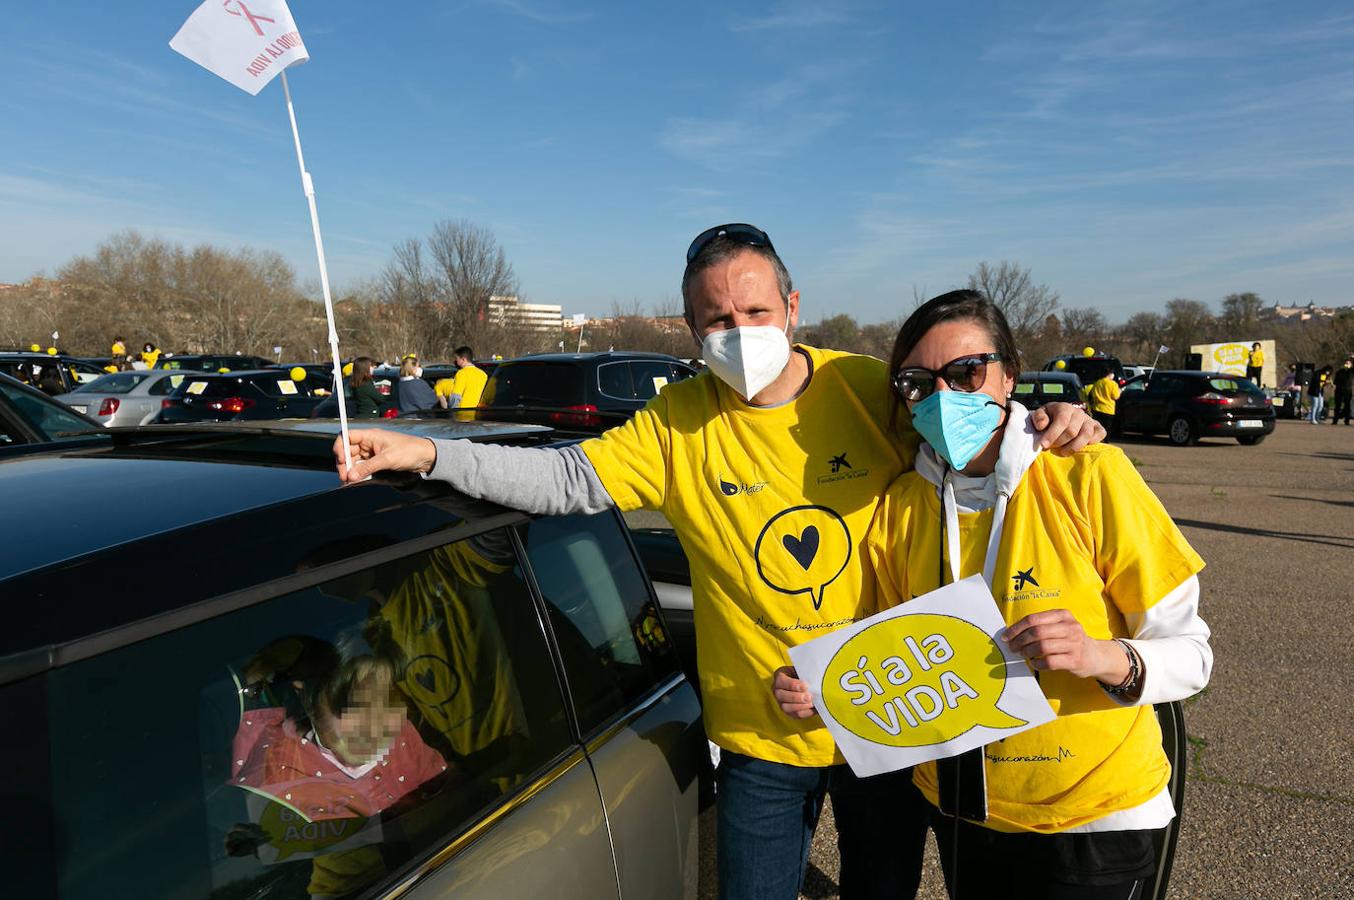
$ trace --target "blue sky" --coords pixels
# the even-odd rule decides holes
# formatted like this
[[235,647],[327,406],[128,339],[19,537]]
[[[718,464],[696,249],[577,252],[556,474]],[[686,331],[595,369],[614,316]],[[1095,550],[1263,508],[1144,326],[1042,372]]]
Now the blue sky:
[[[796,279],[808,321],[845,310],[863,321],[888,320],[911,309],[915,292],[930,295],[961,283],[980,260],[1016,260],[1061,293],[1065,306],[1098,306],[1113,322],[1181,295],[1215,303],[1228,292],[1254,290],[1270,301],[1354,304],[1354,13],[1347,2],[1039,3],[765,2],[665,4],[492,0],[413,4],[296,0],[290,4],[312,59],[289,72],[335,285],[377,274],[397,240],[426,233],[439,218],[464,218],[492,229],[506,250],[528,299],[595,315],[630,302],[649,308],[677,296],[685,245],[698,230],[730,220],[766,227]],[[0,53],[0,281],[20,281],[93,249],[108,234],[129,227],[173,241],[277,249],[314,285],[317,271],[279,81],[252,98],[171,51],[166,43],[196,4],[190,2],[19,4],[7,12]]]

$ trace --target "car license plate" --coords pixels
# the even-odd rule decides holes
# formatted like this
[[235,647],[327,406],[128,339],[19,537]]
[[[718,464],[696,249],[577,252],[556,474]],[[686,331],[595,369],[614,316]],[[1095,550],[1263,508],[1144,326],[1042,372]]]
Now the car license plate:
[[1237,425],[1242,428],[1263,428],[1263,422],[1259,420],[1240,420]]
[[77,412],[83,414],[87,414],[88,407],[85,405],[72,405],[71,408]]

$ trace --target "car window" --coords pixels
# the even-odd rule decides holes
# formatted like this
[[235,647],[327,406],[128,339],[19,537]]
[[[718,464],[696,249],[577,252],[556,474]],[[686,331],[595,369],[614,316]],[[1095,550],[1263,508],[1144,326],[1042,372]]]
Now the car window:
[[1048,381],[1039,383],[1039,389],[1041,394],[1047,396],[1061,396],[1067,394],[1067,385],[1061,382],[1056,382]]
[[179,386],[173,389],[173,393],[177,396],[210,397],[227,397],[239,393],[240,381],[234,378],[220,377],[200,377],[186,376]]
[[79,432],[87,432],[98,427],[55,402],[47,402],[11,385],[0,384],[0,389],[31,425],[50,439],[56,439],[66,433]]
[[111,374],[106,374],[90,382],[77,387],[72,393],[127,394],[148,377],[148,373],[138,372],[120,372]]
[[273,375],[250,377],[247,382],[269,396],[282,398],[300,396],[310,396],[311,391],[304,383],[295,381],[284,374],[278,377]]
[[646,401],[654,396],[672,380],[672,366],[662,361],[636,361],[629,364],[634,387],[634,398]]
[[1145,391],[1147,384],[1146,380],[1139,379],[1130,382],[1124,386],[1123,390],[1125,393],[1130,392],[1141,392]]
[[500,366],[487,386],[481,405],[504,406],[530,406],[561,407],[585,403],[583,375],[582,367],[569,363],[526,362]]
[[631,701],[647,694],[679,671],[676,657],[644,577],[625,538],[612,515],[552,517],[522,527],[527,553],[538,585],[548,609],[582,731],[587,735],[614,717]]
[[574,748],[557,677],[529,588],[519,577],[508,533],[495,532],[371,568],[107,652],[0,689],[11,735],[0,755],[32,759],[32,766],[8,766],[0,778],[10,811],[37,810],[52,824],[35,827],[27,874],[40,873],[48,894],[70,900],[164,897],[264,898],[294,900],[378,893],[404,864],[425,856],[530,784],[534,775]]
[[1026,396],[1034,394],[1035,390],[1035,384],[1027,382],[1018,382],[1014,385],[1013,394],[1017,396]]
[[12,420],[7,407],[0,405],[0,447],[17,444],[27,443],[28,439],[21,427],[20,423]]
[[636,396],[630,364],[625,362],[611,362],[598,366],[597,373],[599,391],[604,395],[615,399],[633,400]]
[[1147,390],[1148,394],[1160,395],[1180,393],[1184,385],[1180,377],[1169,375],[1155,375],[1149,383]]
[[162,396],[168,394],[183,383],[187,376],[176,374],[160,378],[150,385],[147,391],[149,395],[158,396]]

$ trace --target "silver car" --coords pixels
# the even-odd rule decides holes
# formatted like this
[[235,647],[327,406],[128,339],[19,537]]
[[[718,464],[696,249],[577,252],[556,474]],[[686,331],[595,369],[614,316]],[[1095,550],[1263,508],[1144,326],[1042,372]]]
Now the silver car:
[[105,426],[134,426],[146,424],[161,410],[163,400],[186,378],[185,373],[169,370],[148,370],[144,371],[128,371],[106,374],[67,393],[54,398],[79,412],[95,419]]

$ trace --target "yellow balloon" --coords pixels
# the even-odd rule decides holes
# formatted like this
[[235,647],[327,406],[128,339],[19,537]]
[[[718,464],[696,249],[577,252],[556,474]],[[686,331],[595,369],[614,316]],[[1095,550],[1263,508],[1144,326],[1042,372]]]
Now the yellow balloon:
[[53,356],[57,355],[58,351],[56,347],[48,347],[46,351],[48,355],[52,355]]
[[228,374],[231,370],[228,368],[223,367],[218,369],[218,373],[223,374]]
[[307,375],[307,371],[303,368],[299,366],[293,368],[288,372],[293,381],[301,381],[305,379]]
[[1083,349],[1082,353],[1084,357],[1089,357],[1094,356],[1095,352],[1093,347],[1088,346]]
[[30,351],[35,353],[41,351],[41,346],[35,343],[35,344],[30,345]]
[[1066,370],[1067,364],[1065,360],[1060,359],[1055,362],[1055,369],[1060,370]]
[[353,370],[353,365],[350,361],[350,363],[343,364],[342,371],[343,376],[348,377],[352,376]]

